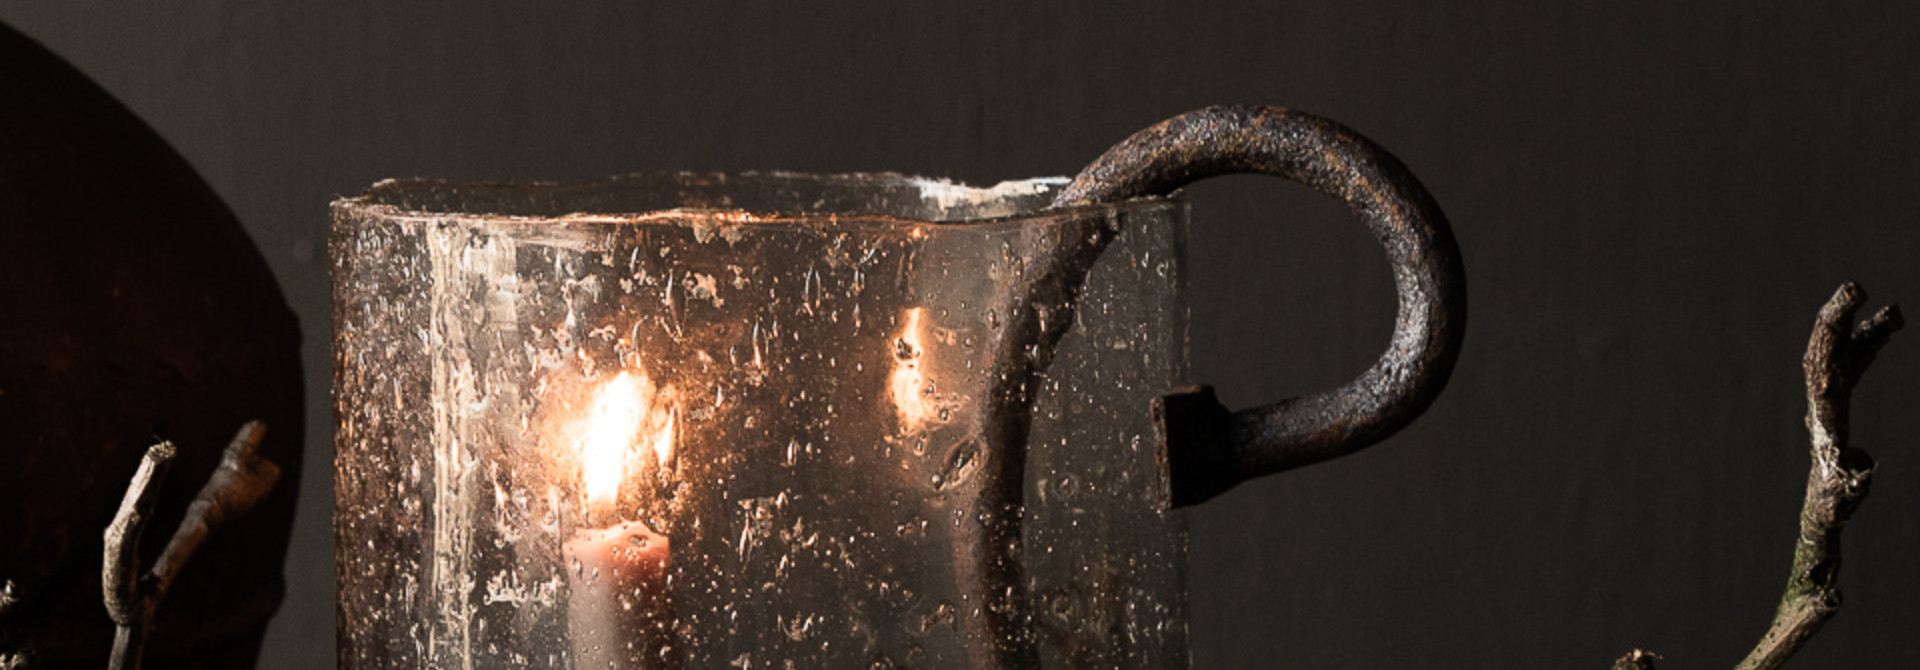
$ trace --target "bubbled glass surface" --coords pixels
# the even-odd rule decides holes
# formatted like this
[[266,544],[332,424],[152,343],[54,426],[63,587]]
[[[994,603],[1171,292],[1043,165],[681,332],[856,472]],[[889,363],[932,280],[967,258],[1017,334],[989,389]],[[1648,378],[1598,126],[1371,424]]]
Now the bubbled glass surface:
[[[333,205],[338,631],[341,668],[1186,668],[1185,522],[1160,508],[1161,476],[1148,403],[1186,378],[1186,317],[1179,257],[1185,243],[1185,203],[1164,199],[1042,213],[1059,179],[977,188],[889,175],[848,176],[653,174],[574,185],[505,186],[386,181]],[[1048,239],[1078,224],[1119,230],[1086,277],[1068,331],[1021,404],[1025,438],[1006,446],[988,396],[1008,354],[1000,341],[1013,286]],[[613,537],[606,561],[583,559],[590,533],[647,529]],[[618,462],[589,460],[601,443],[617,445]],[[605,423],[617,425],[613,443],[592,436]]]

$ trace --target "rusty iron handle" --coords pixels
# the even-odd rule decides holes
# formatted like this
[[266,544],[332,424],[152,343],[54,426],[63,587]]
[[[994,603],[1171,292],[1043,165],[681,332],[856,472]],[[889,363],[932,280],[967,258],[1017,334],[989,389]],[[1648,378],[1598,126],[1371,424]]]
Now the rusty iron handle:
[[1245,480],[1347,455],[1385,439],[1418,418],[1444,388],[1458,356],[1466,319],[1465,277],[1458,249],[1442,210],[1416,178],[1390,153],[1352,130],[1323,118],[1279,107],[1227,105],[1211,107],[1175,117],[1128,137],[1086,167],[1053,201],[1057,208],[1168,194],[1193,181],[1223,174],[1256,173],[1289,178],[1342,200],[1384,246],[1392,265],[1399,307],[1390,347],[1372,367],[1341,388],[1237,412],[1222,407],[1210,387],[1194,387],[1160,398],[1153,407],[1160,431],[1166,501],[1173,507],[1202,503]]

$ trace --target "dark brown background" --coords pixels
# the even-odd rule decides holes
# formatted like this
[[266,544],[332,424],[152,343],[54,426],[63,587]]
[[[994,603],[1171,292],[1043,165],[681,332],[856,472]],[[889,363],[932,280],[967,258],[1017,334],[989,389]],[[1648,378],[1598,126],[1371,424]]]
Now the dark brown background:
[[[305,323],[312,424],[287,607],[272,630],[264,668],[331,668],[330,457],[327,400],[326,202],[382,178],[572,179],[645,169],[893,170],[978,181],[1070,172],[1126,133],[1171,114],[1215,102],[1279,103],[1335,117],[1386,144],[1419,174],[1451,214],[1466,257],[1474,310],[1466,350],[1451,389],[1415,428],[1366,454],[1246,486],[1193,512],[1194,657],[1198,668],[1600,667],[1635,645],[1661,651],[1675,668],[1729,667],[1762,631],[1785,575],[1806,463],[1798,360],[1815,310],[1843,279],[1920,309],[1914,188],[1920,172],[1920,21],[1909,3],[1480,2],[1445,8],[1393,2],[1084,3],[1041,10],[1015,2],[921,8],[887,1],[827,8],[769,2],[666,9],[620,0],[530,3],[87,0],[0,5],[0,17],[64,54],[146,118],[190,160],[250,227]],[[1363,369],[1384,344],[1393,308],[1385,262],[1361,228],[1305,189],[1250,177],[1196,186],[1192,274],[1197,375],[1239,406],[1331,385]],[[1920,658],[1920,444],[1912,437],[1920,398],[1920,332],[1899,335],[1860,389],[1855,439],[1882,460],[1875,492],[1849,533],[1846,608],[1804,654],[1800,667],[1896,667]]]

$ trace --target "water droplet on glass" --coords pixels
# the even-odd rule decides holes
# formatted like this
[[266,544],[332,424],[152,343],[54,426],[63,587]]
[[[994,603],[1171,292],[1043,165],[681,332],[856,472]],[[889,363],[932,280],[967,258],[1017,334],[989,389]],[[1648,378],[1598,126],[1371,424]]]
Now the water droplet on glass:
[[957,485],[978,470],[974,467],[984,443],[978,438],[970,438],[957,443],[948,453],[940,473],[934,476],[934,484],[936,488]]

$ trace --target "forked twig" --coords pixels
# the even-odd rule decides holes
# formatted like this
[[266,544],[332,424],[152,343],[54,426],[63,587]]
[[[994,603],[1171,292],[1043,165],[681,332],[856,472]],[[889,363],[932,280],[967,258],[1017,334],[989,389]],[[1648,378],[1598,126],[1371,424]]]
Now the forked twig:
[[247,512],[275,486],[281,469],[257,454],[266,426],[258,420],[243,425],[226,449],[217,468],[189,506],[177,531],[150,570],[142,572],[139,554],[140,539],[153,510],[168,469],[177,452],[169,441],[152,446],[146,453],[111,524],[106,528],[103,573],[104,600],[109,614],[117,626],[109,670],[138,670],[154,612],[175,578],[196,549],[223,524]]
[[1769,631],[1738,668],[1742,670],[1769,670],[1779,667],[1809,639],[1842,603],[1837,583],[1841,557],[1841,532],[1851,516],[1868,494],[1874,462],[1867,453],[1848,445],[1851,391],[1891,334],[1904,324],[1897,306],[1888,306],[1854,326],[1853,317],[1866,294],[1857,284],[1843,284],[1820,313],[1803,360],[1809,408],[1805,421],[1811,436],[1812,461],[1790,579]]
[[[1867,453],[1848,445],[1850,400],[1853,388],[1892,333],[1905,323],[1897,306],[1889,305],[1855,326],[1852,318],[1865,298],[1865,291],[1854,283],[1843,284],[1820,311],[1803,359],[1808,405],[1805,422],[1810,434],[1812,459],[1790,577],[1769,629],[1736,670],[1771,670],[1781,667],[1840,608],[1841,596],[1837,583],[1841,557],[1841,533],[1850,517],[1867,496],[1874,463]],[[1637,649],[1614,663],[1615,670],[1652,670],[1654,656]]]
[[[105,606],[117,626],[111,668],[137,668],[139,651],[142,647],[151,611],[159,598],[151,598],[141,583],[138,550],[145,527],[152,514],[159,491],[177,451],[170,442],[162,441],[147,450],[112,521],[105,531],[105,551],[102,576]],[[125,663],[129,653],[133,656],[132,666]]]

